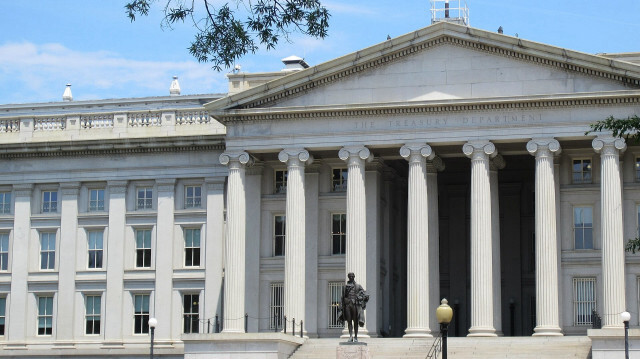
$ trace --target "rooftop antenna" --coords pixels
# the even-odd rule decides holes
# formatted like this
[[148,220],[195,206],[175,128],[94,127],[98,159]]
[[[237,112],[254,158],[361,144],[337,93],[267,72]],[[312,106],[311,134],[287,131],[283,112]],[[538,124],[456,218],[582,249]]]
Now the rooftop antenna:
[[469,26],[469,10],[465,0],[430,0],[431,6],[431,24],[434,24],[438,22],[450,22],[465,26]]

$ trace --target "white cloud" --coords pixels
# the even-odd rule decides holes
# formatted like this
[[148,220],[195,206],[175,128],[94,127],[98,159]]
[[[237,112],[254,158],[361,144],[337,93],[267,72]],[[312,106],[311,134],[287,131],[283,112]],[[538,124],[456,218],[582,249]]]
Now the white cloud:
[[72,50],[60,44],[54,43],[40,45],[27,42],[22,43],[6,43],[0,46],[0,73],[3,79],[3,84],[0,88],[0,98],[3,103],[12,102],[31,102],[60,101],[66,83],[72,83],[74,99],[78,100],[100,98],[111,98],[168,95],[169,86],[173,75],[179,76],[183,94],[197,94],[223,92],[227,92],[227,81],[223,73],[214,72],[208,64],[200,64],[194,61],[175,62],[131,59],[119,54],[105,51],[85,52]]

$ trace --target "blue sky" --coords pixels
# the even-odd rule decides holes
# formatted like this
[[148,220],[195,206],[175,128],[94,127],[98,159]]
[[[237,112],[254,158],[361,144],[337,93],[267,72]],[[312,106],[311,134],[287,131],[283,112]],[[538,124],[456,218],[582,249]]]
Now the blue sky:
[[[172,75],[179,76],[182,94],[218,93],[227,91],[226,71],[216,72],[207,64],[198,64],[186,50],[195,32],[190,23],[180,24],[169,30],[160,27],[162,0],[158,2],[149,17],[143,17],[132,23],[127,19],[123,7],[127,0],[4,0],[0,20],[0,104],[60,101],[66,83],[71,83],[75,100],[83,100],[167,95]],[[605,1],[583,0],[468,0],[471,26],[495,32],[502,25],[505,34],[588,53],[640,52],[640,22],[636,21],[640,10],[640,0],[615,0]],[[321,1],[331,12],[329,38],[318,40],[296,35],[292,37],[293,43],[282,42],[277,49],[248,55],[238,62],[246,72],[278,71],[283,67],[279,59],[292,55],[302,56],[311,66],[386,40],[387,35],[395,37],[430,25],[429,1],[349,0]]]

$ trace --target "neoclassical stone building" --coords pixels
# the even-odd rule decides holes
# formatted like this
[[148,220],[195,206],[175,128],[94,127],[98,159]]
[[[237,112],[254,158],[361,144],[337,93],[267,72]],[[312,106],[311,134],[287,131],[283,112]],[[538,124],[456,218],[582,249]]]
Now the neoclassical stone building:
[[[230,94],[0,106],[0,209],[0,329],[0,348],[18,356],[22,349],[54,350],[58,354],[89,353],[142,354],[148,342],[146,318],[158,317],[157,338],[162,354],[181,356],[183,333],[214,331],[216,315],[223,333],[278,331],[294,322],[309,337],[338,337],[344,329],[336,321],[337,304],[347,271],[372,294],[366,312],[365,336],[428,337],[438,330],[433,311],[445,296],[456,313],[450,333],[455,336],[585,335],[595,309],[606,327],[620,327],[619,312],[639,313],[640,260],[623,250],[625,238],[637,237],[640,212],[640,148],[603,134],[585,134],[591,123],[607,118],[640,115],[640,66],[635,55],[591,55],[448,23],[440,23],[319,65],[278,74],[230,75]],[[636,313],[630,324],[639,325]]]

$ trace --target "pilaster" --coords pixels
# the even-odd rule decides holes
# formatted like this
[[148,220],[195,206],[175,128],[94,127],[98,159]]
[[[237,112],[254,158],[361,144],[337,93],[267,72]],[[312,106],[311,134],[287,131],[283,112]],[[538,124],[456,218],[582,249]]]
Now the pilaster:
[[[288,318],[295,318],[296,322],[304,321],[306,297],[305,295],[306,283],[305,259],[306,251],[305,171],[304,167],[306,163],[313,163],[313,158],[306,149],[285,149],[279,153],[279,160],[287,165],[288,172],[286,197],[285,258],[284,303],[284,314]],[[303,326],[303,333],[307,332]]]
[[225,258],[224,301],[224,312],[223,317],[224,321],[223,332],[228,333],[239,333],[244,332],[245,296],[245,255],[246,233],[245,167],[252,164],[252,160],[247,152],[224,152],[219,159],[221,164],[227,165],[229,169],[227,203],[227,236],[225,242]]
[[207,198],[206,202],[207,206],[206,210],[207,214],[206,221],[204,252],[205,277],[204,300],[200,302],[204,304],[204,319],[214,318],[216,315],[221,316],[222,302],[223,252],[222,252],[224,237],[224,184],[225,180],[222,176],[213,178],[205,178],[205,191]]
[[78,218],[78,198],[80,182],[71,182],[69,183],[61,183],[60,187],[61,193],[61,212],[60,243],[58,256],[59,260],[58,267],[58,303],[56,321],[56,339],[60,344],[73,346],[73,324],[75,305],[76,250]]
[[601,155],[601,225],[603,293],[607,293],[603,299],[603,328],[622,327],[623,325],[618,314],[626,310],[624,279],[625,275],[624,266],[624,246],[622,212],[622,191],[620,177],[619,155],[627,148],[624,139],[608,136],[596,137],[592,142],[593,149]]
[[156,232],[155,255],[151,256],[156,259],[154,264],[155,272],[155,276],[154,311],[150,314],[156,317],[159,323],[167,323],[166,325],[158,325],[155,332],[157,340],[171,340],[171,325],[167,325],[172,321],[171,314],[171,310],[165,310],[165,308],[172,308],[173,260],[174,237],[177,240],[183,240],[181,236],[174,236],[175,183],[177,179],[171,178],[167,179],[156,179],[156,186],[158,194],[157,219]]
[[497,155],[497,150],[492,142],[484,141],[467,142],[463,147],[464,154],[471,158],[471,327],[469,331],[469,336],[497,336],[493,323],[494,310],[493,301],[493,262],[491,192],[489,173],[489,160]]
[[530,154],[534,155],[536,159],[535,190],[535,218],[536,298],[536,327],[534,331],[534,336],[558,336],[562,335],[559,323],[559,302],[558,253],[556,213],[557,204],[555,183],[556,183],[554,167],[554,155],[561,152],[560,143],[554,139],[534,139],[527,143],[527,149]]

